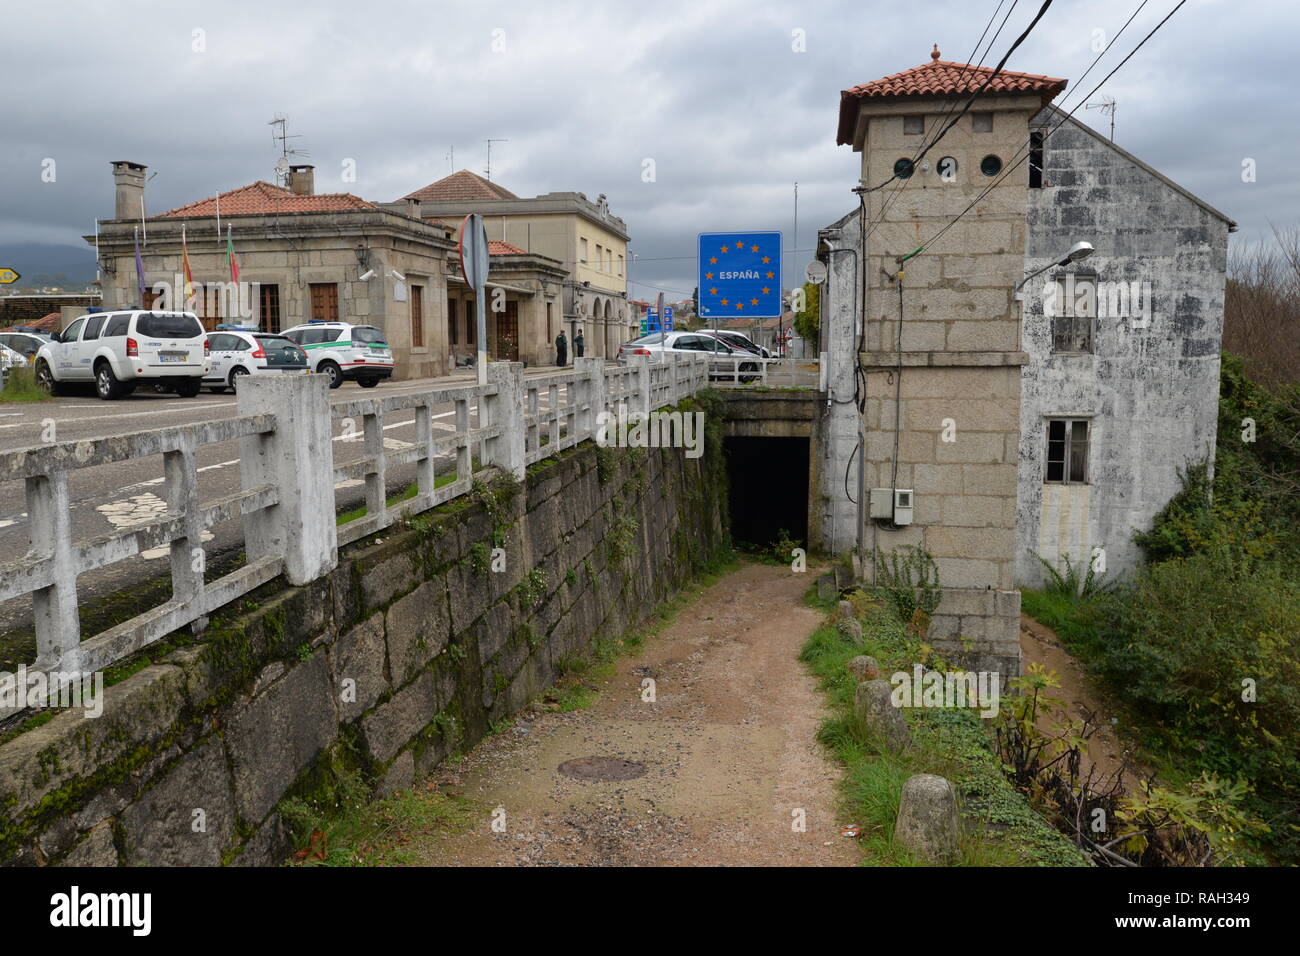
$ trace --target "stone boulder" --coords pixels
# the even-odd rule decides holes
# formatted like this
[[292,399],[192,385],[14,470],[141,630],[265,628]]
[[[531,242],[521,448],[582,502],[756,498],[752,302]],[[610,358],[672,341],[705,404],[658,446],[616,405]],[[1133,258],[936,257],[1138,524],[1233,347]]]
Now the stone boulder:
[[932,774],[918,774],[909,778],[903,786],[894,834],[897,842],[910,850],[922,861],[931,865],[951,865],[957,861],[958,853],[959,818],[956,797],[952,784],[944,777]]
[[887,748],[896,751],[904,750],[911,745],[910,733],[901,711],[893,705],[891,698],[892,686],[888,680],[879,679],[862,682],[857,685],[855,697],[855,713],[863,722],[868,732]]
[[865,655],[860,655],[851,659],[846,666],[848,671],[853,677],[856,683],[874,680],[880,676],[879,666],[873,657]]

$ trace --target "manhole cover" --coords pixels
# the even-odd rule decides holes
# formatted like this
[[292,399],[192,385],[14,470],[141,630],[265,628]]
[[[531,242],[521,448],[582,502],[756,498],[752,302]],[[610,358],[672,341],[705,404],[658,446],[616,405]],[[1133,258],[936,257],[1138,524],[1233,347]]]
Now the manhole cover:
[[623,781],[638,778],[646,773],[646,766],[639,762],[613,757],[589,756],[570,760],[561,764],[558,769],[562,774],[576,779],[588,781]]

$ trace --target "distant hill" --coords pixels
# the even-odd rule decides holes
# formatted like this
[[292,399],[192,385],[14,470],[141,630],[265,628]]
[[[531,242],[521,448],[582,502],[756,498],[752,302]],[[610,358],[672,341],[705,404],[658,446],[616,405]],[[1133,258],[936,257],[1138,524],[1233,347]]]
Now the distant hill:
[[[95,279],[96,273],[94,249],[88,245],[75,246],[47,244],[10,244],[0,244],[0,267],[14,268],[21,276],[18,285],[23,287],[58,286],[79,287]],[[0,293],[11,290],[5,287]]]

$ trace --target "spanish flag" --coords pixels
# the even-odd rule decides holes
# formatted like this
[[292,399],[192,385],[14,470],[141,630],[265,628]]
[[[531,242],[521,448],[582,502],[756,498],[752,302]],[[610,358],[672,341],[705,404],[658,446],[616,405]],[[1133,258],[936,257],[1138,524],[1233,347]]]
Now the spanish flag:
[[188,308],[193,300],[195,295],[191,268],[188,256],[185,229],[183,224],[182,235],[182,258],[184,281],[184,308]]
[[239,269],[234,250],[230,224],[228,224],[227,247],[228,261],[231,281],[235,283],[239,283]]

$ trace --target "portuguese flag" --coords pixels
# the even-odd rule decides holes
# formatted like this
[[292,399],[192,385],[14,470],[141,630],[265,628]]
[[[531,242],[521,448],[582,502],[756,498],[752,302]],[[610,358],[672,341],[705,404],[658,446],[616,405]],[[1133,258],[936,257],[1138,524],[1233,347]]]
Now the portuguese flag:
[[231,227],[228,223],[227,246],[228,264],[232,282],[239,283],[239,269],[233,246],[233,241],[231,233]]

